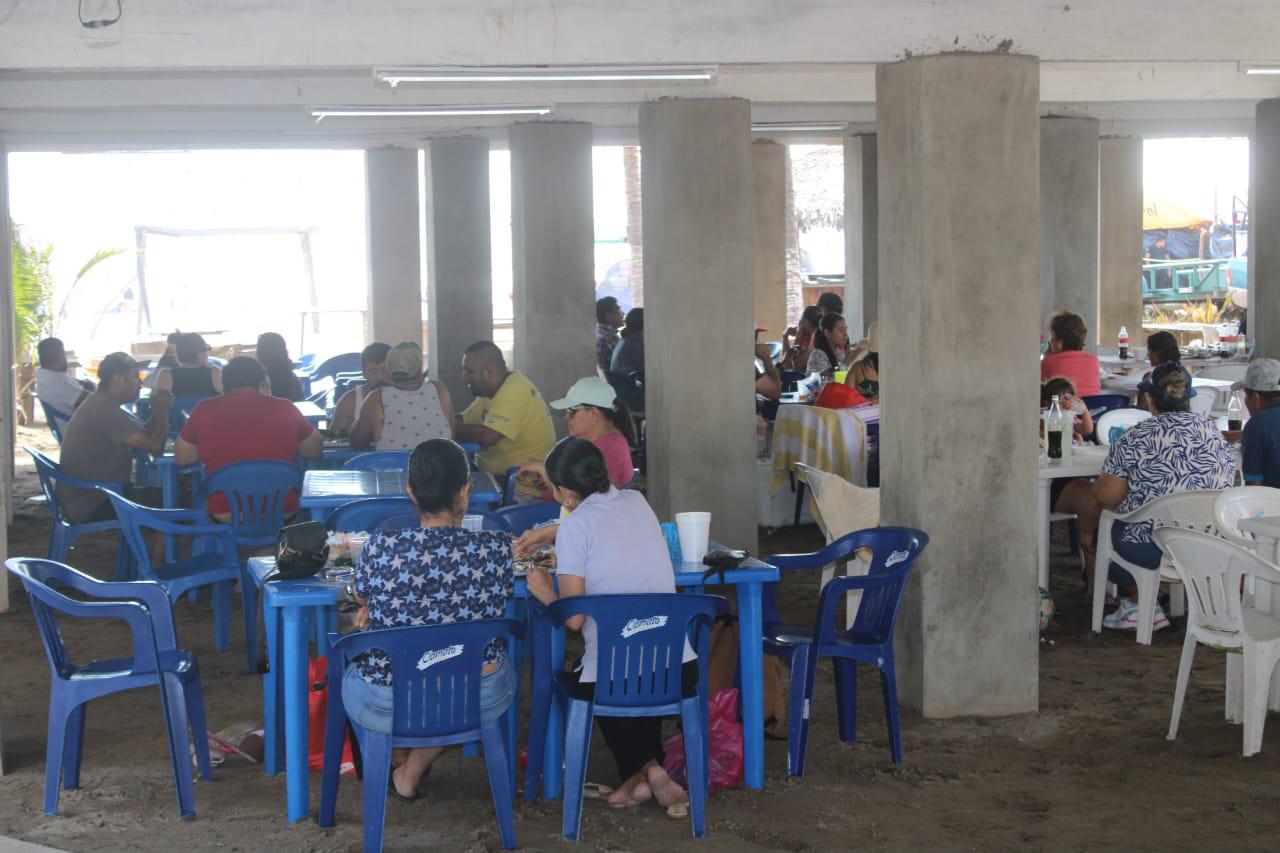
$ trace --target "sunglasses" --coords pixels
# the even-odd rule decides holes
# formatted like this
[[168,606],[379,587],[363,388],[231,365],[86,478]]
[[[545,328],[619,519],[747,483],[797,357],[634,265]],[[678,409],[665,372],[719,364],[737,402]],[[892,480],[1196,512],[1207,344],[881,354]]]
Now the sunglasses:
[[565,418],[572,418],[583,406],[579,405],[570,407],[564,410]]

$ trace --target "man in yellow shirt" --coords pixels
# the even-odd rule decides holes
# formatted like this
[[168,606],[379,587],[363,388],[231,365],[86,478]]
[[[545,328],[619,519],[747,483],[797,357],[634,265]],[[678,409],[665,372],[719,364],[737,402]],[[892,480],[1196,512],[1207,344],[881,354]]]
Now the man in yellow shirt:
[[[480,444],[477,460],[478,468],[501,479],[508,470],[531,458],[543,459],[555,444],[555,430],[545,402],[541,394],[524,375],[508,369],[501,351],[492,341],[479,341],[466,349],[463,360],[463,381],[476,399],[461,414],[453,432],[457,441]],[[522,482],[517,482],[517,495],[524,500],[537,499],[537,489]]]

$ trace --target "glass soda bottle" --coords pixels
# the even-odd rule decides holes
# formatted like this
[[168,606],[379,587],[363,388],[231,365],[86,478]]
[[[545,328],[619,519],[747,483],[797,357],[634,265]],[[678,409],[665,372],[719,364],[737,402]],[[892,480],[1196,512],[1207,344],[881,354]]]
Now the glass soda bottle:
[[1063,442],[1065,418],[1059,402],[1059,395],[1053,395],[1046,420],[1047,455],[1050,460],[1061,460],[1063,456]]
[[1129,358],[1128,350],[1129,346],[1129,339],[1127,329],[1123,324],[1119,330],[1118,339],[1118,357],[1122,360]]
[[1227,408],[1228,431],[1241,431],[1243,424],[1243,420],[1244,406],[1240,397],[1241,392],[1238,390],[1232,393]]

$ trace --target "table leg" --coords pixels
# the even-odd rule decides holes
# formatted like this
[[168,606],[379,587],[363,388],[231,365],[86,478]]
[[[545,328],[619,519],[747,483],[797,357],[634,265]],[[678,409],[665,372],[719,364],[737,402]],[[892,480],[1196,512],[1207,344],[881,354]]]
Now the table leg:
[[285,749],[288,822],[292,823],[307,816],[309,807],[308,792],[308,747],[307,622],[307,609],[300,607],[283,607],[283,629],[282,646],[285,719]]
[[764,788],[764,714],[762,584],[757,581],[738,586],[738,599],[740,626],[739,635],[740,644],[739,657],[742,676],[742,704],[744,739],[744,782],[747,787],[758,789]]
[[[563,781],[563,754],[564,718],[559,704],[553,697],[548,720],[548,728],[544,751],[543,780],[543,798],[547,800],[558,798],[562,795]],[[565,634],[563,627],[557,627],[552,631],[551,642],[551,672],[558,672],[564,668]]]
[[265,588],[259,588],[259,595],[262,605],[266,638],[268,670],[263,679],[264,701],[264,772],[273,777],[281,771],[283,762],[283,714],[281,686],[282,664],[279,653],[280,647],[279,639],[281,612],[280,608],[268,606]]
[[1040,478],[1038,484],[1038,515],[1037,520],[1039,536],[1038,541],[1038,578],[1039,588],[1049,589],[1049,560],[1050,526],[1049,516],[1051,511],[1050,503],[1051,485],[1051,480],[1047,478]]

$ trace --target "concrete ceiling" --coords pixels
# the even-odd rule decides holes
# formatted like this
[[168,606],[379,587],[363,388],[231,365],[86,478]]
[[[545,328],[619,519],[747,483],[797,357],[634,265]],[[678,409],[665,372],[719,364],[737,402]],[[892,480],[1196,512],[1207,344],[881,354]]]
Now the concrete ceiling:
[[[1187,0],[956,0],[830,3],[811,0],[680,3],[639,0],[489,3],[451,0],[315,0],[285,4],[236,0],[124,0],[119,24],[88,30],[78,22],[74,2],[0,1],[0,137],[16,149],[266,145],[281,146],[408,144],[438,134],[480,131],[502,141],[509,119],[329,119],[316,125],[304,107],[326,104],[552,103],[555,118],[590,121],[601,141],[634,141],[638,103],[658,97],[743,97],[752,101],[755,121],[839,120],[858,130],[874,126],[874,65],[914,54],[952,50],[1025,52],[1040,56],[1043,113],[1097,116],[1105,133],[1215,135],[1249,134],[1256,100],[1280,96],[1280,77],[1246,77],[1239,62],[1280,62],[1280,0],[1222,0],[1213,6]],[[395,90],[373,81],[373,66],[419,64],[601,64],[718,63],[714,82],[655,86],[643,84],[404,85]],[[115,0],[84,0],[88,18],[113,15]]]

